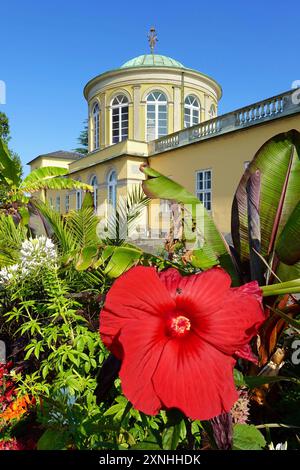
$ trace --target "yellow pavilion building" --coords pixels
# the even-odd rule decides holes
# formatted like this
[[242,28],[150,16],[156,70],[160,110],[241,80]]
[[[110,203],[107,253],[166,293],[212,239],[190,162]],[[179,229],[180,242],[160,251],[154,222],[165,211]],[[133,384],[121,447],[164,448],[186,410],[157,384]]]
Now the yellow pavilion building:
[[[300,131],[300,101],[292,90],[219,116],[218,104],[223,92],[217,81],[201,72],[185,66],[181,62],[166,56],[151,53],[134,58],[123,64],[120,68],[102,73],[89,81],[83,89],[88,108],[88,124],[89,152],[85,156],[76,153],[60,151],[45,155],[39,155],[30,162],[31,169],[50,165],[66,167],[71,177],[94,186],[94,208],[103,215],[109,205],[116,206],[120,196],[125,196],[133,186],[140,183],[145,177],[139,168],[142,163],[147,163],[156,170],[170,177],[198,196],[213,216],[220,230],[225,233],[230,232],[230,217],[233,195],[246,166],[263,143],[274,135],[293,129]],[[64,213],[81,207],[83,196],[81,191],[59,192],[47,191],[46,198],[60,212]],[[143,224],[145,236],[149,235],[150,218],[149,209],[144,214]],[[167,209],[162,203],[162,211]]]

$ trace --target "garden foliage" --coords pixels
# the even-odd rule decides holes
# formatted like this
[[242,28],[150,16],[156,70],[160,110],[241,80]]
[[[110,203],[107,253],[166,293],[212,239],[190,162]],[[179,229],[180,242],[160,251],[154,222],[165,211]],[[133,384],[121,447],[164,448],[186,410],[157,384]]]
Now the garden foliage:
[[[295,448],[300,445],[297,430],[300,425],[299,403],[300,389],[298,356],[295,346],[299,340],[300,251],[299,247],[300,207],[300,136],[295,130],[272,138],[256,154],[242,178],[235,195],[232,208],[232,242],[227,243],[209,215],[196,198],[177,183],[145,165],[142,170],[147,176],[142,188],[135,189],[126,202],[107,223],[107,236],[99,236],[99,218],[95,215],[91,198],[88,192],[81,210],[62,216],[45,203],[26,194],[48,187],[69,187],[60,173],[50,170],[29,175],[23,183],[10,167],[4,144],[0,146],[0,184],[8,194],[0,218],[0,338],[5,341],[10,362],[0,367],[0,449],[20,449],[27,448],[48,449],[250,449]],[[122,359],[114,357],[105,347],[99,335],[99,316],[114,280],[135,265],[154,266],[160,273],[171,266],[186,276],[220,266],[230,274],[233,286],[240,286],[256,280],[262,288],[265,322],[235,365],[234,376],[238,399],[228,414],[201,421],[190,419],[177,409],[163,409],[152,416],[135,409],[123,393],[119,373]],[[119,230],[122,221],[134,224],[151,198],[171,199],[183,222],[182,238],[177,240],[172,230],[161,253],[153,255],[128,242]],[[109,237],[111,223],[116,229],[116,237]],[[197,217],[201,217],[203,223],[197,224]],[[37,221],[40,233],[36,232]]]

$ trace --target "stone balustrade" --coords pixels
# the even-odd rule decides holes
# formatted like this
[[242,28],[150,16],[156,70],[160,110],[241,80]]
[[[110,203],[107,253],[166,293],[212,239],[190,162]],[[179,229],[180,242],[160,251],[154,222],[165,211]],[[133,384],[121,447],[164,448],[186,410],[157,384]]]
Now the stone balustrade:
[[149,155],[158,153],[182,146],[192,142],[199,141],[244,128],[263,122],[298,113],[300,113],[300,100],[293,99],[296,90],[292,90],[281,94],[239,109],[203,122],[196,125],[158,139],[149,143]]

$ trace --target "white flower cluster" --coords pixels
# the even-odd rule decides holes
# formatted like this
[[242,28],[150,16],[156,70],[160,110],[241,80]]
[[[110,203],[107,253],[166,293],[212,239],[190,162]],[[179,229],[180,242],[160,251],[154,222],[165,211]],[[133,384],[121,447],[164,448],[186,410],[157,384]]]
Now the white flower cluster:
[[51,239],[45,237],[45,236],[41,236],[34,239],[30,238],[22,243],[20,254],[20,263],[5,267],[0,270],[0,283],[3,284],[9,283],[13,278],[21,280],[36,272],[41,268],[46,267],[55,267],[57,260],[57,254],[55,246]]
[[20,252],[21,256],[21,265],[30,271],[34,270],[45,265],[52,264],[52,265],[56,263],[57,255],[55,247],[51,239],[45,237],[45,236],[41,236],[34,239],[30,238],[30,239],[23,242]]
[[287,450],[287,441],[283,442],[285,443],[279,443],[275,445],[275,446],[274,448],[274,444],[275,443],[271,442],[268,447],[269,447],[269,450]]
[[0,284],[5,284],[11,281],[17,274],[19,270],[19,264],[15,264],[7,267],[5,267],[0,270]]

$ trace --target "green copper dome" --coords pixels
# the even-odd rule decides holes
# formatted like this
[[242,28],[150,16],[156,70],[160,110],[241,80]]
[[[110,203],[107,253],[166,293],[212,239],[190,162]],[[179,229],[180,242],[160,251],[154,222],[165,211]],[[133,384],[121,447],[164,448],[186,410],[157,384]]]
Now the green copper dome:
[[176,60],[172,58],[166,56],[155,54],[146,54],[134,58],[124,63],[120,68],[145,67],[168,67],[181,68],[185,68],[183,64]]

